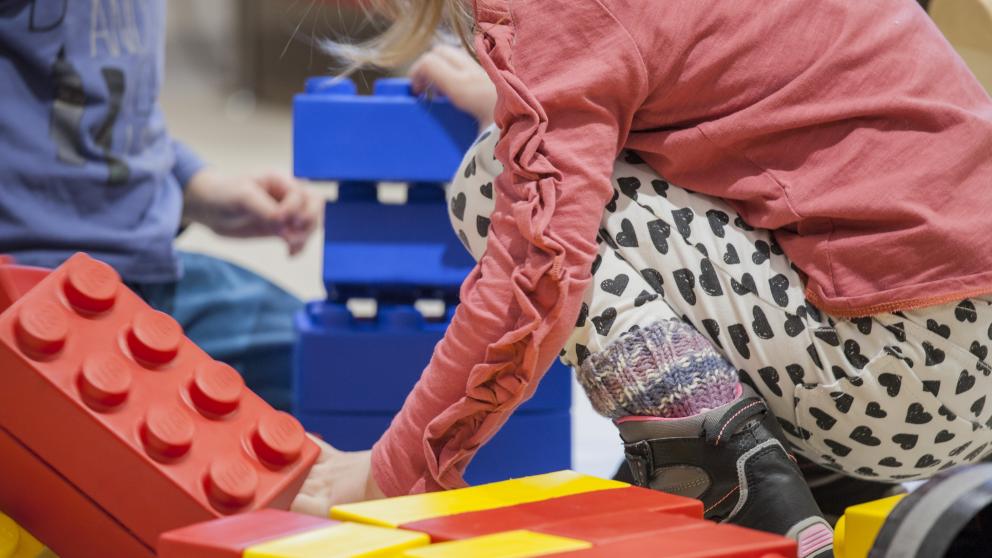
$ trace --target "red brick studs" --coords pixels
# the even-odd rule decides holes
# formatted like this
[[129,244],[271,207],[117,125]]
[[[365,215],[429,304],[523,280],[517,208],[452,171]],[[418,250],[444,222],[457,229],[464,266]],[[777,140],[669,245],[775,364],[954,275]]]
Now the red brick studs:
[[222,416],[230,414],[237,409],[246,389],[244,381],[240,374],[234,369],[228,365],[217,361],[209,361],[196,367],[189,387],[190,397],[195,407],[202,413],[208,416]]
[[15,333],[20,346],[21,350],[33,358],[42,359],[50,358],[58,354],[62,349],[68,336],[69,324],[66,314],[62,307],[54,302],[43,300],[34,299],[25,302],[20,308],[15,325]]
[[130,329],[127,335],[127,344],[133,356],[143,364],[154,366],[166,365],[175,358],[183,339],[183,332],[181,326],[170,316],[164,313],[148,309],[142,309],[137,312],[132,321]]
[[131,370],[131,363],[121,356],[115,353],[107,351],[100,351],[89,355],[84,360],[79,374],[78,385],[84,400],[90,407],[98,411],[103,411],[115,408],[125,401],[132,385],[133,377]]
[[186,454],[192,446],[195,434],[195,425],[184,410],[177,406],[167,404],[152,406],[147,412],[141,431],[141,436],[147,452],[154,458],[160,461],[167,461],[176,459]]
[[260,460],[273,467],[281,467],[294,463],[300,456],[306,440],[305,431],[299,422],[288,413],[273,411],[262,416],[258,423],[252,438],[252,446]]
[[112,267],[105,263],[89,258],[71,259],[68,264],[63,286],[63,291],[68,301],[74,309],[82,313],[101,313],[110,309],[115,302],[121,283],[120,276]]

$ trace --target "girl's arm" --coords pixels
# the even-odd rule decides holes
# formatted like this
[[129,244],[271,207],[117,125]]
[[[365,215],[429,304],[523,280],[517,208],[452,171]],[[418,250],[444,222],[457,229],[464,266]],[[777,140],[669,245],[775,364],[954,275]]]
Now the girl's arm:
[[609,181],[614,159],[625,142],[635,112],[647,93],[647,75],[636,45],[610,12],[596,0],[515,0],[511,13],[508,0],[480,0],[476,10],[481,32],[475,43],[482,63],[500,94],[495,117],[503,135],[496,153],[506,169],[495,183],[498,194],[485,256],[461,288],[461,304],[444,339],[436,347],[433,358],[391,426],[372,451],[372,472],[377,483],[388,496],[464,485],[462,474],[477,449],[495,434],[517,406],[532,395],[542,374],[551,364],[574,327],[582,299],[591,279],[590,267],[597,251],[596,236],[604,207],[613,193]]

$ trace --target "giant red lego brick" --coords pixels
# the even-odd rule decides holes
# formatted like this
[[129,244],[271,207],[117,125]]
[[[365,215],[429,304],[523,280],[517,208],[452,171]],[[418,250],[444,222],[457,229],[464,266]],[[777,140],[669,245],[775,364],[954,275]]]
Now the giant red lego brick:
[[505,531],[531,528],[535,526],[555,522],[563,518],[577,519],[623,511],[662,512],[700,519],[704,516],[701,501],[633,486],[627,487],[596,491],[512,506],[430,519],[404,524],[403,528],[426,533],[436,542],[465,539]]
[[113,268],[79,253],[25,294],[0,316],[0,368],[4,371],[0,393],[0,426],[150,548],[162,532],[224,515],[267,507],[288,508],[319,451],[293,417],[276,411],[247,389],[236,370],[215,361],[184,336],[179,325],[168,315],[155,311],[124,286]]
[[554,558],[609,558],[643,556],[663,556],[667,558],[796,558],[797,548],[795,541],[781,536],[725,524],[719,524],[702,521],[698,526],[644,534],[636,537],[624,538],[588,549],[558,554]]
[[117,558],[151,558],[155,556],[152,548],[145,544],[105,512],[6,432],[0,427],[0,508],[62,558],[112,557]]
[[263,510],[255,512],[228,517],[194,525],[165,533],[160,537],[157,549],[159,558],[240,558],[247,548],[263,542],[333,525],[338,522],[320,518],[277,510]]

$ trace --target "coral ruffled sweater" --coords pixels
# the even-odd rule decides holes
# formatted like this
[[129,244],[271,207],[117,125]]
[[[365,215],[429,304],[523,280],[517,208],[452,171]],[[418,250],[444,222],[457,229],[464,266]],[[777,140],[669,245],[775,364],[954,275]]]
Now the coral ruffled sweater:
[[785,252],[807,278],[807,298],[834,316],[858,316],[938,304],[992,291],[992,101],[917,4],[909,0],[476,0],[477,54],[500,94],[495,119],[503,134],[496,153],[506,170],[495,182],[498,194],[485,256],[461,288],[461,304],[448,331],[403,408],[373,451],[373,476],[388,496],[463,486],[462,473],[475,453],[533,391],[573,329],[597,250],[595,239],[604,206],[613,194],[610,179],[615,157],[623,147],[638,151],[650,166],[680,187],[728,200],[750,225],[772,230]]

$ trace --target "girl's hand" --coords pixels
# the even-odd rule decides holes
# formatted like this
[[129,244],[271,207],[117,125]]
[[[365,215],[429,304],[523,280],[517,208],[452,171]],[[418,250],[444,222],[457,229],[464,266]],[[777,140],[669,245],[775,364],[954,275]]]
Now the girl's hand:
[[323,201],[319,196],[291,177],[277,173],[270,173],[252,177],[233,177],[206,169],[196,173],[185,187],[183,220],[202,223],[220,235],[243,238],[251,237],[278,236],[286,242],[291,256],[299,253],[319,223],[322,215]]
[[384,498],[385,496],[375,482],[371,474],[371,451],[351,452],[343,452],[316,438],[311,436],[321,449],[320,455],[292,506],[293,511],[324,517],[328,516],[330,508],[340,504]]
[[411,82],[416,93],[421,93],[433,89],[448,97],[460,109],[474,116],[478,121],[481,129],[488,127],[493,121],[493,115],[497,99],[496,89],[481,66],[463,49],[447,45],[438,45],[420,57],[413,65],[410,71]]

